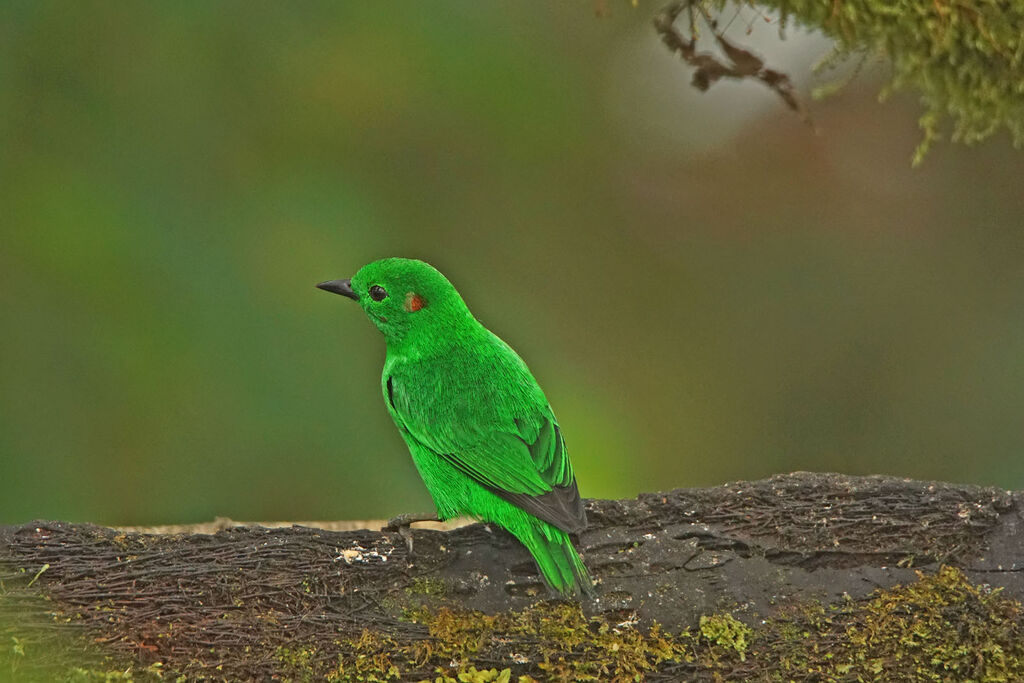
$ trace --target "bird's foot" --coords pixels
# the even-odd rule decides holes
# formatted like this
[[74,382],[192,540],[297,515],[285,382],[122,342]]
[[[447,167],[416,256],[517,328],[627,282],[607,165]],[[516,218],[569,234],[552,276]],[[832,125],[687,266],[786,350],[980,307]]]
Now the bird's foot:
[[397,531],[401,537],[405,540],[409,555],[413,556],[413,538],[411,526],[412,523],[424,521],[442,521],[434,513],[404,513],[388,520],[387,524],[382,527],[381,531],[386,532],[393,532]]
[[404,513],[389,519],[385,525],[381,528],[381,531],[389,532],[400,531],[403,527],[408,528],[412,523],[428,521],[437,522],[441,521],[435,513]]

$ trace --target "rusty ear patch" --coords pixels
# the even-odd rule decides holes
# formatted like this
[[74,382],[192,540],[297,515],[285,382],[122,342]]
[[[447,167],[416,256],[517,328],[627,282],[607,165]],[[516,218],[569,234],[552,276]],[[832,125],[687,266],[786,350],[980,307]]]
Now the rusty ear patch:
[[426,302],[420,295],[410,291],[406,296],[404,304],[404,309],[408,312],[415,312],[420,310],[426,306]]

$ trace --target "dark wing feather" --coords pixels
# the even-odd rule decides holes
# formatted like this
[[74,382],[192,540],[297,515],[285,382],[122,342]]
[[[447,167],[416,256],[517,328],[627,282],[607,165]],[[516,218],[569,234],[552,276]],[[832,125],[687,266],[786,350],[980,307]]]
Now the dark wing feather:
[[513,493],[500,489],[488,488],[502,498],[535,516],[569,533],[578,533],[587,527],[586,514],[574,478],[569,486],[554,487],[550,492],[537,496]]
[[[536,516],[567,532],[573,533],[581,531],[586,527],[586,515],[559,427],[552,417],[547,417],[543,422],[536,439],[531,443],[526,444],[542,479],[553,487],[550,491],[540,495],[526,495],[492,489],[496,494]],[[517,420],[521,433],[525,431]]]

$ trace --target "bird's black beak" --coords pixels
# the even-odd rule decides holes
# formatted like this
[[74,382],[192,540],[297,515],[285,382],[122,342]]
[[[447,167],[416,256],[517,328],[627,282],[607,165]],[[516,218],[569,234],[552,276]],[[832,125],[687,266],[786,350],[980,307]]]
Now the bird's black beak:
[[316,285],[317,288],[347,297],[354,300],[358,300],[358,297],[351,287],[351,283],[350,279],[340,279],[336,280],[322,282]]

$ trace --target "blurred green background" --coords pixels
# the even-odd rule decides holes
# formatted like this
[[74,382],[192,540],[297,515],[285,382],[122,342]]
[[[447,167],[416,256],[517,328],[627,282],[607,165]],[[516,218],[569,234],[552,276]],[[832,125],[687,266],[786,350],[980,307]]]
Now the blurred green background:
[[[0,524],[51,517],[119,525],[191,522],[224,515],[239,519],[361,519],[429,509],[429,501],[380,397],[383,340],[357,308],[313,288],[381,256],[400,255],[427,259],[451,278],[480,319],[519,350],[543,385],[563,426],[584,496],[612,497],[801,470],[882,473],[1024,488],[1024,157],[1001,136],[978,148],[938,145],[920,170],[910,170],[919,109],[909,97],[878,105],[876,76],[866,72],[837,98],[813,104],[817,135],[758,84],[721,84],[702,96],[688,87],[690,73],[658,43],[650,24],[656,5],[612,4],[602,17],[591,3],[440,3],[227,2],[135,3],[8,1],[0,12]],[[734,30],[807,89],[806,73],[829,43],[794,30],[780,43],[776,27],[747,12]]]

